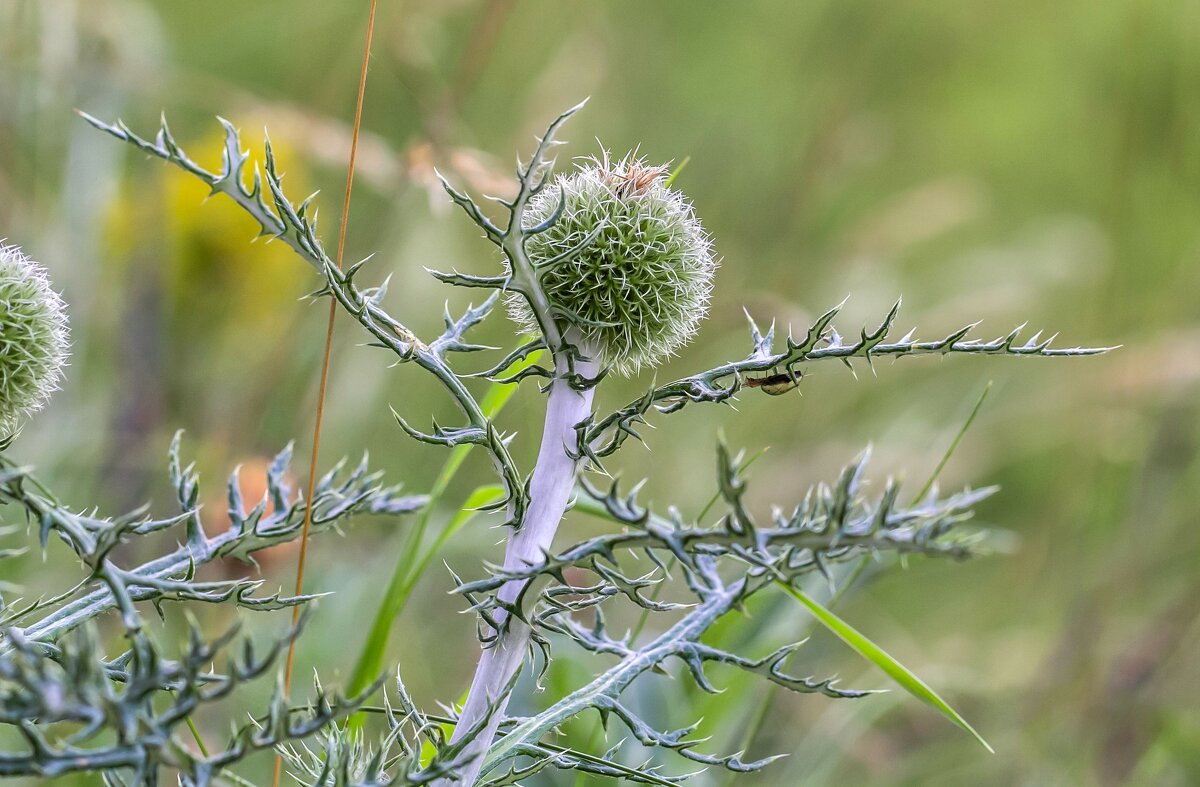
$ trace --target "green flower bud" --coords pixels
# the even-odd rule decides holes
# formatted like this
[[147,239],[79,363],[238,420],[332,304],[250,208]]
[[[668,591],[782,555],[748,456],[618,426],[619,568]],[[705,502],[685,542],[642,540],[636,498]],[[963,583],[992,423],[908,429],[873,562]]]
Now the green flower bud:
[[[644,366],[656,366],[692,338],[707,310],[716,264],[709,239],[687,198],[664,183],[667,167],[651,167],[629,155],[613,164],[607,154],[560,178],[531,201],[525,220],[533,227],[555,214],[563,194],[564,206],[560,219],[547,230],[527,238],[526,253],[535,266],[580,245],[599,228],[599,232],[576,257],[540,270],[541,283],[549,300],[582,335],[585,351],[620,373],[629,374]],[[508,300],[511,317],[532,333],[537,326],[524,299],[514,298]]]
[[26,416],[42,407],[52,392],[56,390],[68,355],[68,335],[65,303],[53,290],[43,268],[28,258],[16,246],[7,246],[0,242],[0,439],[10,436]]

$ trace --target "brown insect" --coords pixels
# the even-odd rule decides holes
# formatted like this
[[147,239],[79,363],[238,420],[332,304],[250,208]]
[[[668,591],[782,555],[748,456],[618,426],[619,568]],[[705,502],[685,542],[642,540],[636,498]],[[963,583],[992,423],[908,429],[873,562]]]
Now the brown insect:
[[784,394],[798,386],[804,374],[790,369],[788,371],[759,378],[747,378],[744,382],[745,386],[751,388],[757,388],[767,395],[776,396]]

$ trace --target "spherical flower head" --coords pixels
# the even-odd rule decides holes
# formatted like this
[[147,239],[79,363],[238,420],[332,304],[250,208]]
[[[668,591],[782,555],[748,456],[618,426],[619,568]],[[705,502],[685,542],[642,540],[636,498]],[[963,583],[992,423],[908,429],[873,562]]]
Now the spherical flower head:
[[[687,198],[666,185],[667,167],[653,167],[631,156],[612,163],[606,154],[561,177],[532,200],[526,216],[527,228],[551,218],[563,200],[562,216],[548,229],[527,238],[526,251],[530,261],[536,266],[585,243],[579,255],[539,270],[540,280],[551,305],[558,307],[559,318],[580,332],[583,350],[621,374],[630,374],[645,366],[655,367],[693,337],[708,307],[716,264],[709,239]],[[509,299],[510,316],[532,333],[537,325],[523,298]]]
[[9,246],[0,241],[0,439],[10,436],[26,416],[42,407],[52,392],[56,390],[67,358],[69,345],[65,304],[52,288],[43,268],[28,258],[16,246]]

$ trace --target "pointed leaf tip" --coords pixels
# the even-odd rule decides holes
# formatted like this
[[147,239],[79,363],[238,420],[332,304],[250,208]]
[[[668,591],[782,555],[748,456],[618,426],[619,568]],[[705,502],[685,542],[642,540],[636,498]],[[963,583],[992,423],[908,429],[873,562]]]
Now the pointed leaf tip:
[[990,753],[996,753],[991,745],[956,711],[931,688],[918,677],[877,645],[811,597],[781,580],[776,583],[789,595],[808,609],[818,621],[858,653],[873,663],[913,696],[930,705],[955,724],[970,734]]

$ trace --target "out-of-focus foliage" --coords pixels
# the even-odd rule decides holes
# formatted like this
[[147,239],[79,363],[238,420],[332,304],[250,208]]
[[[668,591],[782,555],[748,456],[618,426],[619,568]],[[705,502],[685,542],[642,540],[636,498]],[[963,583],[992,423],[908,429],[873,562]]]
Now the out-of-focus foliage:
[[[1190,783],[1200,779],[1200,697],[1194,680],[1200,593],[1194,570],[1200,431],[1200,228],[1200,8],[1194,3],[950,3],[609,3],[580,6],[458,0],[381,5],[348,259],[379,248],[376,264],[394,272],[389,304],[430,334],[438,329],[443,295],[421,266],[448,269],[478,257],[472,231],[433,206],[431,163],[478,192],[504,193],[510,156],[560,108],[591,92],[588,128],[615,150],[639,144],[653,160],[692,158],[679,183],[694,200],[723,257],[710,319],[695,346],[657,377],[664,381],[741,354],[745,306],[804,326],[850,291],[850,322],[875,320],[899,293],[931,332],[986,315],[989,338],[1017,317],[1127,350],[1076,366],[961,361],[934,369],[877,362],[870,386],[830,364],[785,397],[744,397],[736,443],[772,448],[755,470],[750,509],[781,501],[753,490],[805,489],[870,440],[882,469],[933,467],[987,375],[997,388],[942,481],[1002,484],[983,517],[1013,529],[1012,551],[960,567],[925,562],[845,600],[841,613],[950,695],[999,753],[992,758],[947,724],[908,703],[815,703],[800,695],[761,704],[758,685],[731,674],[719,699],[661,682],[635,699],[640,714],[677,710],[665,723],[720,718],[711,751],[737,751],[744,728],[761,729],[749,753],[791,751],[759,783]],[[180,424],[201,440],[201,468],[258,460],[283,440],[307,433],[322,329],[320,312],[296,301],[304,283],[270,246],[241,244],[254,230],[219,205],[189,210],[183,179],[136,161],[69,115],[73,106],[148,129],[168,109],[176,135],[202,153],[215,106],[248,131],[268,123],[275,143],[290,150],[289,192],[340,185],[365,7],[354,4],[207,3],[12,0],[0,6],[0,233],[46,264],[73,309],[75,355],[64,390],[18,445],[66,497],[132,507],[151,494],[163,439]],[[440,399],[408,368],[388,372],[352,330],[339,332],[326,443],[331,455],[367,445],[389,474],[425,489],[442,457],[395,432],[386,404],[427,412]],[[332,550],[314,542],[316,582],[342,589],[313,615],[298,669],[347,670],[403,534],[367,525]],[[455,615],[449,575],[431,571],[397,628],[395,658],[415,655],[434,634],[444,643],[436,670],[407,672],[408,691],[423,705],[449,673],[464,684],[475,662],[474,631]],[[710,446],[730,415],[681,413],[647,436],[681,464],[640,493],[649,502],[694,500],[711,485]],[[766,606],[719,637],[797,638],[807,626],[791,607]],[[8,560],[3,578],[38,593],[75,569],[61,556]],[[478,521],[453,540],[450,564],[474,566],[496,540]],[[805,649],[824,666],[845,671],[848,655],[833,638],[817,635]],[[599,666],[581,660],[545,677],[558,690],[585,685]],[[562,743],[605,749],[593,722],[567,723]],[[612,382],[603,413],[636,399],[651,381]],[[621,460],[627,478],[645,474],[659,454],[627,450]],[[509,410],[535,433],[536,402],[518,397]],[[195,287],[199,265],[229,272],[221,286]],[[576,516],[563,525],[580,541],[600,531]],[[289,583],[288,564],[265,565],[274,586]],[[598,152],[577,128],[568,154]],[[150,187],[164,195],[158,202],[123,197]],[[857,687],[874,676],[842,672]]]

